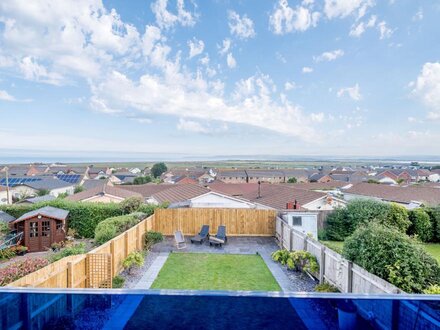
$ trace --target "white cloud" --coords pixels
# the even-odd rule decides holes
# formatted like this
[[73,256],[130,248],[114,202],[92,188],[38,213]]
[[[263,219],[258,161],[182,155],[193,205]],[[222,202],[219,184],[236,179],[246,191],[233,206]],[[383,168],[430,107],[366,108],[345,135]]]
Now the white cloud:
[[284,89],[287,91],[289,91],[297,88],[298,87],[296,83],[294,82],[289,82],[289,81],[284,84]]
[[224,132],[228,130],[228,126],[225,124],[223,124],[217,127],[212,125],[209,123],[204,125],[201,123],[196,121],[184,119],[185,118],[180,118],[177,127],[178,130],[185,131],[193,133],[210,134],[215,134]]
[[285,64],[286,62],[287,64],[287,61],[285,57],[279,52],[275,52],[277,53],[275,54],[277,59],[281,62]]
[[222,41],[222,45],[217,45],[217,47],[219,50],[219,54],[223,56],[223,55],[227,54],[231,47],[231,40],[227,38]]
[[413,17],[412,20],[415,21],[419,21],[423,20],[424,15],[423,10],[424,9],[420,8],[419,9]]
[[0,90],[0,100],[5,101],[16,101],[16,98],[11,95],[6,91],[4,90]]
[[302,73],[311,73],[313,72],[313,68],[309,67],[303,67],[302,69]]
[[314,57],[314,59],[316,62],[327,61],[333,61],[343,56],[344,55],[344,51],[340,49],[339,49],[332,51],[324,52],[320,55],[316,57]]
[[203,41],[202,40],[198,40],[195,38],[191,39],[193,40],[188,41],[188,45],[190,49],[189,54],[189,58],[193,58],[195,56],[200,55],[203,51],[205,46]]
[[241,39],[246,39],[255,37],[256,33],[255,33],[253,21],[245,15],[241,17],[237,12],[233,11],[229,11],[228,16],[228,22],[231,34],[236,36]]
[[351,29],[349,35],[353,37],[360,37],[368,28],[372,28],[376,25],[377,17],[376,15],[372,15],[368,21],[369,22],[361,22],[357,24],[354,24]]
[[227,58],[227,64],[230,69],[231,67],[231,69],[236,67],[236,61],[232,54],[233,53],[228,53]]
[[393,30],[386,25],[388,24],[384,21],[378,23],[377,27],[379,31],[380,35],[380,39],[383,39],[390,38],[394,32],[394,30]]
[[421,72],[415,82],[410,83],[413,88],[412,93],[416,96],[427,106],[434,111],[428,113],[428,119],[436,120],[440,119],[440,63],[436,62],[432,63],[429,62],[424,64]]
[[177,24],[181,24],[183,26],[194,26],[196,21],[196,15],[186,10],[185,11],[185,7],[184,0],[177,0],[177,13],[175,14],[171,13],[167,8],[168,4],[168,0],[158,0],[151,4],[151,8],[155,16],[157,24],[160,28],[164,28],[167,29],[172,27]]
[[314,3],[310,1],[303,2],[303,5],[296,6],[295,8],[289,7],[289,4],[287,0],[279,0],[272,13],[269,19],[269,25],[271,30],[276,34],[283,34],[295,31],[305,31],[310,28],[316,26],[320,17],[320,13],[311,9],[311,7],[307,7]]
[[338,18],[343,18],[355,13],[356,13],[358,19],[365,15],[369,7],[373,7],[375,4],[375,0],[325,0],[324,12],[329,19]]
[[324,121],[325,117],[324,113],[320,112],[321,113],[312,113],[310,116],[311,120],[314,122],[322,123]]
[[344,97],[342,96],[347,95],[352,99],[356,101],[358,101],[362,99],[362,96],[360,92],[359,84],[355,84],[355,86],[351,87],[342,88],[337,92],[337,96],[340,97]]
[[23,58],[19,66],[23,75],[25,79],[35,81],[44,82],[50,84],[57,85],[61,85],[64,79],[61,75],[55,72],[50,72],[42,65],[38,64],[36,60],[29,56]]

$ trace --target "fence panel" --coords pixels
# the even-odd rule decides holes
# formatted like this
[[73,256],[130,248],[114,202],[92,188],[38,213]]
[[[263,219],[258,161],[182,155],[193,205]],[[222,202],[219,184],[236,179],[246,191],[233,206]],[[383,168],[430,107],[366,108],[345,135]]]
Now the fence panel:
[[180,230],[186,235],[193,235],[199,232],[202,225],[206,224],[210,226],[211,233],[215,233],[219,225],[225,225],[229,236],[275,236],[275,225],[276,211],[268,210],[240,209],[207,209],[156,209],[153,225],[154,230],[160,232],[165,235],[173,235],[176,230]]
[[112,271],[112,261],[111,254],[92,254],[88,253],[86,258],[87,270],[88,277],[87,278],[87,288],[112,288],[112,280],[113,276]]

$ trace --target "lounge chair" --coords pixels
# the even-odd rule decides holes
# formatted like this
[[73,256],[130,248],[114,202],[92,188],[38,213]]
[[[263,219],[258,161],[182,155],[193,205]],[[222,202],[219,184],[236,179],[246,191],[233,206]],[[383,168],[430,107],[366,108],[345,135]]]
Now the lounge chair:
[[209,225],[203,225],[200,232],[198,234],[191,238],[191,243],[197,242],[201,244],[208,238],[209,238]]
[[215,236],[211,236],[209,239],[209,241],[210,245],[223,246],[221,245],[227,242],[226,229],[226,227],[224,226],[219,226],[218,229],[217,233]]
[[180,230],[179,230],[175,232],[174,235],[175,240],[177,249],[181,249],[186,248],[186,244],[184,236]]

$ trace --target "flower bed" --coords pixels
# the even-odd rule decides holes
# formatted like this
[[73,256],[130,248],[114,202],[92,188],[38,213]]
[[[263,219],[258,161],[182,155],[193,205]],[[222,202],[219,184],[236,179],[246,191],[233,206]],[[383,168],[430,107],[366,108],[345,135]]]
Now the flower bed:
[[7,267],[0,270],[0,286],[4,286],[22,277],[35,271],[48,265],[49,261],[43,258],[34,258],[32,259],[30,258],[25,260],[12,263],[12,264]]

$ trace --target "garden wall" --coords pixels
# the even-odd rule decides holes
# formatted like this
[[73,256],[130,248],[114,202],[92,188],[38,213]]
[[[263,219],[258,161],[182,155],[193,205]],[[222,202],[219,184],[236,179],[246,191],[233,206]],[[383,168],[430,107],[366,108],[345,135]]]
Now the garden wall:
[[274,236],[275,232],[275,220],[277,211],[273,210],[235,209],[181,208],[183,209],[155,209],[154,231],[158,231],[165,235],[174,235],[175,230],[181,230],[184,235],[194,235],[198,233],[203,224],[210,225],[210,233],[215,234],[219,225],[226,225],[227,236]]

